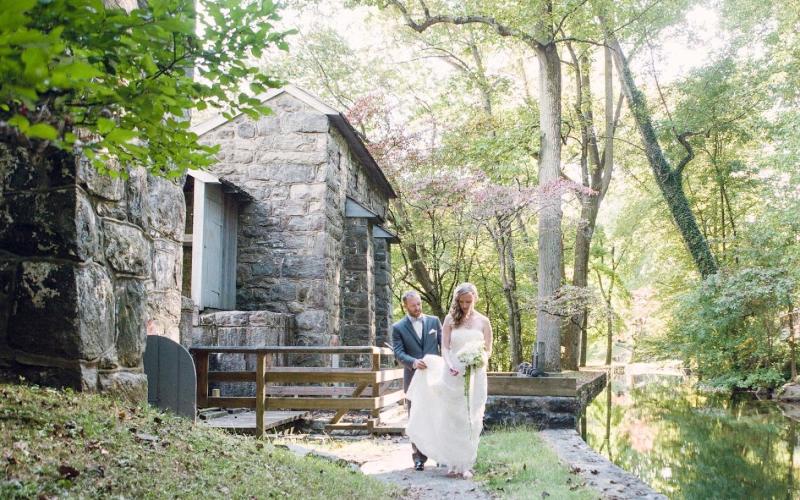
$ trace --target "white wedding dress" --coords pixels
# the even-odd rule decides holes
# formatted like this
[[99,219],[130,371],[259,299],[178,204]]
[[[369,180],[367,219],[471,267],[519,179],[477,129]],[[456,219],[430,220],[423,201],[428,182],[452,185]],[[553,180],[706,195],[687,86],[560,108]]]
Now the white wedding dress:
[[451,334],[451,361],[460,372],[457,376],[451,375],[444,358],[427,354],[423,359],[427,366],[425,370],[416,370],[405,397],[412,402],[406,433],[410,439],[423,454],[457,472],[467,472],[475,463],[479,438],[483,425],[484,410],[487,398],[487,376],[485,367],[472,371],[469,409],[465,393],[464,370],[457,360],[459,352],[467,343],[484,340],[482,331],[464,328],[454,328]]

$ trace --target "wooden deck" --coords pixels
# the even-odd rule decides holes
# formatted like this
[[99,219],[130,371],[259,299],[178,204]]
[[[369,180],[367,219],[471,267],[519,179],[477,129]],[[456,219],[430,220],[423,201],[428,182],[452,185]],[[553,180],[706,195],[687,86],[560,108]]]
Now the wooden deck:
[[[256,411],[249,411],[230,414],[222,417],[213,418],[203,421],[203,424],[211,427],[220,428],[238,433],[251,434],[256,434]],[[264,414],[264,425],[265,431],[306,418],[310,417],[310,412],[306,411],[266,411]]]

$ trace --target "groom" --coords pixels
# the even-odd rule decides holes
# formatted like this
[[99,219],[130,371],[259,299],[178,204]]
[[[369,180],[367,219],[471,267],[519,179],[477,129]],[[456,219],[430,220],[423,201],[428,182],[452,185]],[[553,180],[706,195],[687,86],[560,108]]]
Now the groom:
[[[393,347],[396,359],[404,365],[404,391],[408,390],[409,385],[416,370],[423,370],[428,368],[422,359],[426,354],[441,355],[441,330],[442,326],[438,318],[422,314],[421,299],[418,293],[413,290],[403,293],[402,300],[403,307],[407,313],[405,317],[393,325],[392,330]],[[413,457],[415,470],[422,471],[428,458],[418,450],[412,442]],[[407,406],[410,412],[411,401],[409,401]]]

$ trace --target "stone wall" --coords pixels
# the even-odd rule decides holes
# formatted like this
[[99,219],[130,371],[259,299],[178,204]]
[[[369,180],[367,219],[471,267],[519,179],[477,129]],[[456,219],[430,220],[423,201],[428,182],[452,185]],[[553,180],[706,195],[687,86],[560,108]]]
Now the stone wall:
[[375,238],[374,241],[374,263],[375,315],[375,345],[380,347],[387,343],[391,345],[392,305],[391,259],[390,246],[386,239]]
[[237,308],[243,310],[265,310],[296,315],[296,343],[327,346],[334,331],[327,318],[329,295],[326,271],[330,266],[325,228],[325,207],[328,118],[285,93],[268,102],[274,113],[255,121],[244,115],[203,135],[202,142],[221,145],[217,163],[212,169],[213,173],[233,183],[251,195],[255,202],[243,205],[238,224]]
[[[360,244],[345,235],[344,211],[346,196],[352,197],[382,216],[386,214],[388,199],[369,178],[365,169],[353,156],[346,141],[330,123],[327,116],[285,92],[267,101],[274,113],[255,121],[243,115],[204,134],[203,143],[221,145],[217,164],[211,169],[214,174],[235,184],[253,197],[254,201],[243,206],[238,223],[237,308],[243,310],[265,310],[296,315],[296,326],[293,343],[300,345],[335,345],[341,343],[339,336],[345,329],[342,314],[345,309],[342,299],[346,279],[345,256]],[[370,304],[357,314],[367,322],[360,324],[359,341],[375,340],[375,298],[370,298]],[[375,291],[373,272],[371,268],[359,289]],[[347,325],[356,325],[352,318]],[[370,333],[362,334],[365,326]]]
[[7,376],[21,375],[38,383],[91,391],[99,390],[123,393],[135,399],[145,399],[147,384],[141,363],[147,332],[177,337],[180,312],[181,248],[185,204],[180,186],[148,175],[142,170],[130,171],[128,180],[99,175],[89,164],[54,148],[47,148],[38,158],[6,137],[0,139],[0,280],[0,369]]
[[375,345],[375,302],[374,279],[374,241],[371,234],[371,225],[367,219],[357,218],[348,218],[345,222],[345,241],[344,250],[343,273],[341,288],[341,298],[342,304],[340,341],[341,345],[352,345],[356,346]]
[[[192,328],[187,328],[181,340],[181,344],[188,348],[195,345],[232,346],[248,346],[252,347],[282,345],[289,345],[294,321],[293,315],[266,311],[223,311],[196,315],[197,324]],[[256,357],[252,355],[230,354],[215,354],[210,357],[209,368],[216,371],[256,371]],[[222,396],[252,396],[256,393],[254,383],[222,383],[210,385],[210,389],[220,388]],[[271,366],[282,366],[286,363],[281,356],[270,357]]]
[[575,397],[553,396],[511,396],[489,395],[487,402],[484,420],[484,424],[488,427],[496,426],[501,427],[523,425],[536,427],[540,429],[576,429],[581,417],[590,403],[604,389],[608,376],[603,372],[581,372],[578,380]]
[[338,313],[337,321],[340,325],[338,342],[342,345],[380,345],[388,339],[388,329],[391,322],[391,294],[389,277],[385,273],[388,269],[388,247],[386,241],[372,238],[374,221],[361,218],[344,218],[346,197],[354,199],[381,217],[385,217],[388,209],[388,198],[375,185],[365,168],[352,154],[345,140],[337,130],[332,129],[328,146],[329,167],[327,204],[329,241],[335,241],[330,250],[331,259],[336,266],[332,274],[331,288],[338,285],[339,291],[337,301],[331,305],[338,306],[337,311],[330,311],[331,315]]

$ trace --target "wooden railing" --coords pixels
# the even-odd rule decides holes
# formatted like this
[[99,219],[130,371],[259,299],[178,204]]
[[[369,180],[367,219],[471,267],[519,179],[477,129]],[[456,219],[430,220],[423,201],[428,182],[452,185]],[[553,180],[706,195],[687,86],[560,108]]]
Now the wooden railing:
[[[213,407],[226,408],[248,408],[256,410],[256,436],[264,436],[264,411],[275,409],[312,410],[324,409],[337,411],[325,429],[362,429],[372,431],[380,424],[380,410],[405,398],[401,387],[393,389],[392,382],[403,379],[403,368],[381,368],[381,361],[394,354],[389,348],[367,346],[317,347],[278,346],[260,347],[240,347],[198,346],[189,349],[194,359],[197,378],[197,408]],[[371,357],[370,368],[309,367],[305,366],[274,366],[273,357],[277,356],[300,355],[367,355]],[[256,371],[209,371],[209,354],[255,354],[256,362]],[[256,382],[255,397],[209,397],[209,382]],[[365,424],[339,423],[347,412],[353,410],[370,410],[370,417]],[[332,383],[343,383],[354,384],[350,387],[318,385]],[[318,384],[314,385],[268,385],[273,383],[288,384]]]

